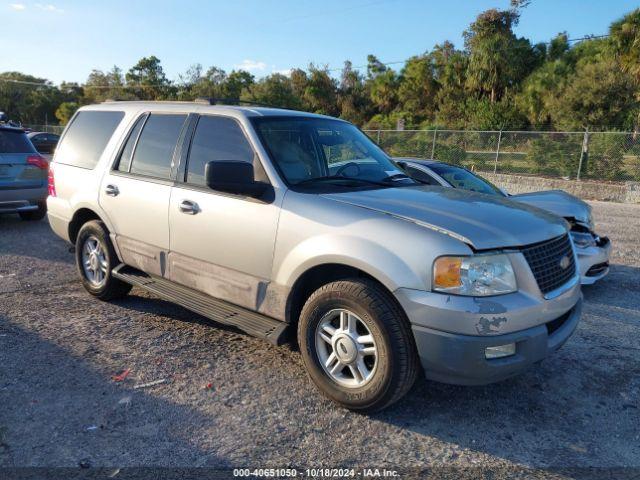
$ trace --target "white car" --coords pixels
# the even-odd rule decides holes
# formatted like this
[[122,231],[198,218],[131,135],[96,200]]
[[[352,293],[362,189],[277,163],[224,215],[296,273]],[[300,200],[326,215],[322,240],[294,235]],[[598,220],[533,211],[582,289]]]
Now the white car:
[[396,162],[414,179],[425,184],[456,188],[488,194],[507,197],[511,200],[531,205],[546,210],[567,220],[571,227],[570,233],[576,248],[582,285],[593,284],[608,274],[611,243],[608,237],[599,236],[595,233],[591,207],[580,199],[561,190],[553,190],[512,195],[497,187],[485,179],[462,167],[434,160],[426,160],[410,158],[395,158]]

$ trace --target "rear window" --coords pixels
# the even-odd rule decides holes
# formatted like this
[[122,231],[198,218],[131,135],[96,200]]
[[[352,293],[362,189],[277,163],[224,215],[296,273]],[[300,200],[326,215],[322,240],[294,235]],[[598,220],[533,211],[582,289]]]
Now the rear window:
[[35,153],[36,151],[31,142],[24,132],[0,129],[0,153]]
[[95,168],[108,142],[124,116],[124,111],[81,111],[74,118],[57,149],[56,162],[89,169]]

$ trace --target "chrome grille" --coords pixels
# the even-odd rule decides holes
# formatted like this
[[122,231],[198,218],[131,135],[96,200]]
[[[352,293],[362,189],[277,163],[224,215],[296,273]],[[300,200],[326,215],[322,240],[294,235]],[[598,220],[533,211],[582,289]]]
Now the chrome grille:
[[565,235],[543,242],[522,248],[521,251],[525,257],[531,269],[539,287],[543,294],[547,294],[563,285],[574,277],[576,270],[575,259],[569,237],[566,233]]

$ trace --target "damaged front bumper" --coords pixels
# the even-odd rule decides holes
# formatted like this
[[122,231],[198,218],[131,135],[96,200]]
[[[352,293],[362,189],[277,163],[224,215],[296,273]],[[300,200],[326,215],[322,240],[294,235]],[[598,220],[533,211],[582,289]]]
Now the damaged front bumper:
[[601,279],[609,273],[609,260],[612,248],[611,241],[606,237],[599,237],[595,236],[595,245],[584,248],[576,247],[575,249],[577,257],[582,285],[590,285]]
[[[413,331],[422,364],[427,378],[440,382],[464,385],[482,385],[502,380],[517,374],[545,358],[564,344],[574,331],[580,319],[582,307],[582,298],[568,312],[549,322],[519,332],[489,337],[481,337],[453,334],[413,325]],[[515,354],[502,358],[486,359],[486,348],[515,343]]]
[[[419,355],[426,377],[440,382],[468,385],[487,384],[512,376],[544,358],[564,343],[573,332],[580,318],[582,303],[579,277],[577,274],[558,291],[545,296],[540,292],[533,278],[522,274],[519,278],[519,291],[510,294],[488,297],[475,297],[459,296],[403,288],[396,290],[395,295],[408,317],[411,324]],[[486,348],[515,343],[515,354],[504,358],[488,359]]]

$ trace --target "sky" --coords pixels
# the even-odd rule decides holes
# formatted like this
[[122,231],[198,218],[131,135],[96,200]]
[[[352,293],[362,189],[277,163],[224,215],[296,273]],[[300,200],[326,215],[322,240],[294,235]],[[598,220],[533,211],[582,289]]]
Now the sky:
[[[339,70],[347,58],[356,66],[365,65],[367,55],[373,53],[383,62],[401,61],[431,49],[436,44],[450,39],[457,47],[463,47],[462,32],[480,12],[489,8],[508,8],[509,0],[202,0],[111,0],[107,1],[39,0],[0,0],[0,18],[2,45],[0,49],[0,71],[18,71],[48,79],[57,84],[63,81],[84,82],[92,69],[108,70],[117,65],[126,71],[144,56],[154,55],[160,58],[167,77],[174,81],[193,64],[200,63],[206,68],[215,65],[228,71],[243,68],[260,77],[276,71],[286,72],[293,67],[306,67],[311,63]],[[607,33],[609,24],[639,6],[638,0],[533,0],[523,12],[516,33],[535,42],[546,41],[565,30],[571,38]]]

